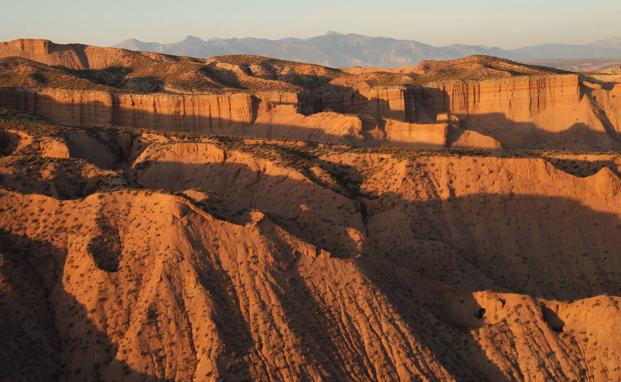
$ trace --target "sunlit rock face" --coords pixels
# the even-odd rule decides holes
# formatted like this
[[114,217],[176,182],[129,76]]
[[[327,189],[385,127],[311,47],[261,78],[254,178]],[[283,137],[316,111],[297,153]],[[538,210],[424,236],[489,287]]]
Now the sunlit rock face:
[[462,381],[466,380],[605,381],[621,379],[620,301],[621,189],[617,130],[621,121],[618,84],[488,57],[475,57],[398,69],[336,69],[251,56],[228,56],[205,60],[24,39],[0,46],[0,136],[0,380],[249,380]]

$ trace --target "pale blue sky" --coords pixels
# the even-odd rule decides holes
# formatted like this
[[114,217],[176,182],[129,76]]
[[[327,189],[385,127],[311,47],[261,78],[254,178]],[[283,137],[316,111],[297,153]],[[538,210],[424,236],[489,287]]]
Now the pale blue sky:
[[173,42],[183,39],[187,35],[194,35],[206,39],[214,37],[308,37],[332,31],[411,39],[436,45],[458,43],[491,45],[513,48],[547,42],[586,42],[598,39],[621,36],[621,0],[343,0],[259,0],[255,1],[229,0],[206,1],[192,0],[0,0],[0,41],[23,37],[39,37],[61,42],[78,42],[102,45],[111,45],[130,37],[148,41]]

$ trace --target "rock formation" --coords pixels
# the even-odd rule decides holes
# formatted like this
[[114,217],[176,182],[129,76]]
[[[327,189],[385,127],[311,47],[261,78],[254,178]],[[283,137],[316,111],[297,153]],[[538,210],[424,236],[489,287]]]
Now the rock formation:
[[[0,80],[0,107],[37,114],[60,123],[82,126],[109,125],[257,137],[275,137],[365,145],[377,144],[377,136],[389,141],[394,137],[413,134],[394,130],[397,120],[413,124],[403,128],[411,130],[416,125],[435,123],[438,115],[449,114],[457,117],[460,123],[451,127],[450,135],[460,135],[460,128],[491,137],[505,148],[569,149],[582,151],[599,150],[616,150],[619,146],[619,85],[564,72],[514,63],[510,61],[479,56],[444,62],[426,61],[415,67],[396,69],[356,69],[340,70],[252,56],[231,56],[202,60],[79,45],[60,45],[40,40],[17,40],[0,46],[0,57],[17,56],[3,59],[2,65],[6,73]],[[441,146],[449,146],[440,129],[422,126],[418,135],[425,136],[427,129],[439,133],[431,139]],[[427,141],[406,140],[408,144],[425,146]],[[348,114],[344,116],[333,114],[321,116],[322,112]],[[52,68],[29,60],[58,66]]]
[[480,56],[448,62],[426,62],[415,68],[339,70],[256,57],[236,56],[199,60],[100,48],[21,40],[0,46],[1,55],[21,55],[0,60],[0,215],[0,381],[146,380],[375,381],[608,381],[621,379],[620,301],[621,159],[617,147],[621,107],[619,84]]

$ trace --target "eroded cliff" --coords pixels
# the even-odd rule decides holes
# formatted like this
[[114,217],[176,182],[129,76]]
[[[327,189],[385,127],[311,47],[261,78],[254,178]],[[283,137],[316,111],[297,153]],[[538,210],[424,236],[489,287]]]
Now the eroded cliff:
[[427,152],[402,148],[365,149],[294,142],[202,137],[102,128],[96,130],[64,127],[11,116],[1,119],[3,159],[0,165],[0,241],[0,301],[3,377],[13,380],[155,379],[182,380],[423,380],[614,380],[620,378],[621,344],[613,334],[619,321],[619,234],[619,159],[617,154],[515,153],[499,155]]
[[18,41],[0,45],[0,59],[0,330],[0,380],[185,380],[508,381],[608,381],[621,379],[620,301],[621,159],[617,134],[621,117],[621,87],[613,82],[480,56],[391,70],[360,68],[341,70],[252,56],[226,56],[204,60],[41,41]]
[[[3,66],[7,74],[1,78],[0,106],[20,111],[35,112],[57,122],[75,125],[112,125],[205,133],[260,137],[275,137],[365,145],[392,142],[391,137],[414,137],[439,132],[430,140],[448,148],[453,142],[444,138],[439,129],[421,125],[438,123],[438,115],[451,115],[450,136],[480,136],[484,141],[492,139],[495,147],[592,151],[618,150],[619,146],[619,85],[539,67],[532,67],[494,58],[478,56],[445,62],[425,62],[416,67],[389,70],[375,69],[354,69],[340,70],[252,56],[232,56],[201,60],[78,45],[57,45],[47,41],[19,40],[2,45],[0,57],[16,55],[22,59],[4,59]],[[423,147],[429,144],[429,139],[421,141],[412,138],[393,142]],[[61,66],[53,67],[37,66],[24,58]],[[408,122],[401,131],[395,131],[396,121]],[[461,139],[469,144],[480,140]],[[417,125],[421,131],[411,132]]]

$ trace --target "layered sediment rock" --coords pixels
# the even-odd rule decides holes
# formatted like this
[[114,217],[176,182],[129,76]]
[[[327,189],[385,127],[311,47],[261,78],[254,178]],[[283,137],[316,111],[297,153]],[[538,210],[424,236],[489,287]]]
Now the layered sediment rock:
[[401,86],[393,87],[377,87],[337,91],[330,93],[315,96],[315,111],[330,110],[341,113],[358,114],[369,116],[380,117],[412,122],[415,115],[415,108],[412,95],[412,90],[407,87]]
[[448,112],[458,116],[464,127],[495,138],[506,147],[519,148],[549,148],[583,150],[595,147],[605,150],[618,148],[617,136],[606,125],[602,118],[615,110],[614,102],[607,103],[604,109],[599,109],[588,91],[585,90],[579,75],[549,75],[548,76],[518,77],[479,81],[457,81],[433,84],[418,90],[415,103],[418,118],[425,119],[431,115]]
[[0,43],[0,56],[5,57],[14,56],[23,57],[49,65],[59,65],[74,69],[84,69],[88,68],[88,61],[83,53],[83,49],[77,49],[80,45],[59,45],[47,40],[29,39],[22,39],[8,42]]
[[[7,42],[0,42],[0,57],[9,57],[13,56],[26,58],[35,61],[48,65],[65,67],[71,69],[83,70],[108,68],[114,66],[123,66],[132,65],[142,58],[156,57],[159,60],[166,60],[166,56],[148,52],[142,53],[133,52],[121,49],[109,48],[79,44],[57,44],[49,40],[33,39],[20,39]],[[175,62],[174,58],[168,56],[170,62]]]
[[109,92],[93,90],[73,90],[44,88],[35,90],[26,88],[0,88],[0,108],[10,109],[15,111],[36,114],[58,123],[73,125],[92,126],[111,125],[113,121],[112,113],[114,102],[113,95]]
[[258,112],[259,100],[248,94],[216,95],[178,95],[156,94],[117,94],[105,91],[87,91],[56,89],[1,88],[0,93],[0,107],[13,109],[17,111],[37,114],[59,123],[74,125],[116,125],[130,127],[141,127],[157,129],[187,129],[194,131],[208,130],[215,126],[221,126],[252,123]]
[[[294,93],[268,92],[254,94],[242,93],[223,95],[132,94],[101,91],[86,91],[59,89],[0,88],[0,107],[40,115],[58,123],[76,126],[115,126],[145,128],[160,130],[258,137],[275,137],[333,143],[342,143],[365,145],[362,120],[356,115],[327,112],[304,115],[299,112],[301,106],[298,95]],[[376,127],[381,129],[383,140],[408,145],[445,147],[447,143],[446,136],[446,126],[411,124],[389,119],[380,119]]]
[[389,119],[384,120],[383,130],[386,135],[386,140],[392,144],[408,146],[412,143],[416,143],[430,147],[446,147],[450,128],[448,124],[415,124]]
[[384,117],[419,124],[432,124],[440,113],[458,116],[462,127],[494,138],[507,148],[544,148],[582,150],[597,148],[601,150],[611,150],[620,148],[617,135],[621,118],[621,98],[617,96],[621,91],[618,84],[609,90],[601,87],[594,91],[587,87],[584,80],[577,74],[561,75],[527,76],[470,81],[448,81],[417,86],[373,88],[365,90],[352,90],[320,95],[315,102],[316,110],[332,110],[343,113],[353,113],[367,116]]
[[608,84],[605,86],[600,86],[592,91],[591,98],[600,114],[601,117],[608,125],[612,129],[617,133],[621,133],[621,86],[620,82],[615,84]]
[[[565,74],[487,57],[474,57],[446,62],[423,63],[418,67],[389,71],[346,71],[252,56],[234,56],[202,60],[81,45],[59,45],[43,40],[17,40],[0,45],[0,57],[15,55],[47,64],[65,66],[67,71],[45,70],[22,59],[6,66],[16,77],[5,81],[7,88],[0,88],[0,107],[36,113],[57,122],[83,126],[112,125],[217,134],[304,139],[322,142],[365,144],[391,142],[428,145],[426,134],[437,131],[432,125],[440,114],[457,116],[461,127],[471,132],[461,137],[466,146],[489,138],[484,147],[496,146],[494,140],[506,148],[563,149],[586,151],[616,150],[621,148],[618,132],[621,121],[621,91],[618,84],[606,84],[574,74]],[[377,119],[376,125],[362,124],[360,119]],[[393,121],[408,122],[401,129]],[[435,135],[433,145],[437,145],[442,139]],[[135,87],[139,82],[154,86]],[[446,138],[441,146],[449,146]]]

